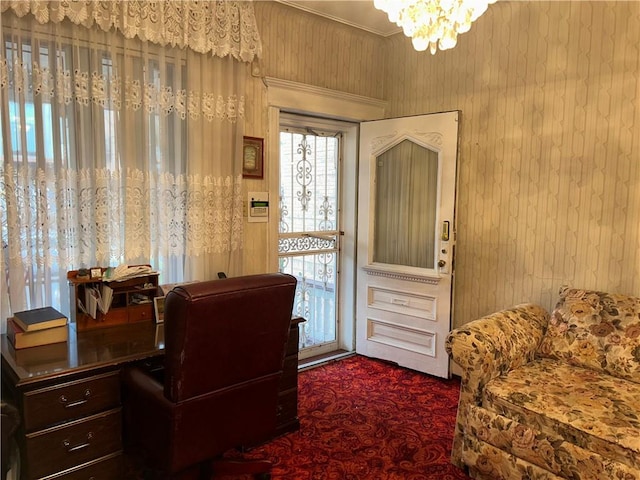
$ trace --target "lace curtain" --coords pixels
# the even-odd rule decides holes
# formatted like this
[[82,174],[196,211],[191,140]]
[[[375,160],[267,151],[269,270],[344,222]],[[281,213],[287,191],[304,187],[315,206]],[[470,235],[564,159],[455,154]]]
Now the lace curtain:
[[161,272],[160,283],[213,278],[219,270],[233,275],[241,272],[242,222],[241,155],[244,113],[244,83],[249,66],[229,56],[222,58],[198,53],[190,49],[169,48],[95,28],[80,28],[68,20],[40,25],[30,14],[20,18],[9,10],[2,14],[2,45],[0,49],[0,121],[2,162],[0,166],[0,212],[2,238],[0,287],[2,319],[21,309],[51,305],[69,314],[68,269],[148,263]]
[[187,48],[200,53],[210,53],[222,57],[230,55],[240,61],[251,62],[255,56],[261,57],[261,43],[256,24],[252,2],[246,1],[216,0],[199,1],[175,0],[152,1],[148,0],[111,0],[107,1],[83,0],[44,1],[4,0],[0,4],[0,11],[13,10],[20,18],[30,12],[40,24],[60,22],[67,19],[77,25],[81,25],[88,28],[94,25],[107,32],[114,28],[130,39],[135,37],[163,46]]

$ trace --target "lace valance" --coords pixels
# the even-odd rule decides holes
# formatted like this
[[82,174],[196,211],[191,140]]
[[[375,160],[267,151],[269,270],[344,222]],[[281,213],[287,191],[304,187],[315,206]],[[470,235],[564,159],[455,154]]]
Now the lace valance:
[[87,0],[57,0],[47,1],[3,0],[0,4],[1,12],[11,9],[21,17],[31,12],[39,23],[60,22],[66,18],[75,24],[90,27],[96,25],[105,31],[115,28],[127,38],[137,37],[142,40],[165,46],[188,48],[200,53],[211,53],[216,56],[223,57],[231,55],[239,61],[250,62],[256,57],[260,57],[262,47],[255,19],[253,4],[249,1],[221,0],[204,1],[184,0],[166,0],[162,1],[140,0],[113,0],[109,1]]
[[152,83],[130,78],[121,78],[117,75],[107,75],[95,71],[91,72],[58,68],[55,73],[49,68],[42,67],[35,61],[30,64],[25,64],[17,57],[12,64],[5,58],[0,58],[0,92],[13,89],[17,92],[30,91],[33,95],[42,96],[44,101],[56,100],[59,105],[69,105],[74,99],[77,104],[86,106],[91,103],[112,109],[137,111],[143,108],[148,113],[156,113],[165,115],[174,114],[183,120],[188,117],[193,120],[204,119],[210,122],[215,119],[233,122],[244,117],[245,99],[243,95],[231,94],[225,95],[208,91],[199,91],[174,88],[170,85]]

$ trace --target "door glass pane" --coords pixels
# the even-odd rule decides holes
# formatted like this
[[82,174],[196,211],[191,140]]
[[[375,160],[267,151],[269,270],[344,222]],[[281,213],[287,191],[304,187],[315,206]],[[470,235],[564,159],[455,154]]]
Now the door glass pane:
[[298,279],[293,309],[293,315],[305,318],[306,322],[300,325],[299,349],[325,344],[336,341],[336,264],[337,252],[331,251],[323,253],[285,257],[280,257],[279,271],[293,275]]
[[438,153],[407,140],[405,140],[376,157],[376,169],[373,262],[434,269],[435,249],[437,192]]

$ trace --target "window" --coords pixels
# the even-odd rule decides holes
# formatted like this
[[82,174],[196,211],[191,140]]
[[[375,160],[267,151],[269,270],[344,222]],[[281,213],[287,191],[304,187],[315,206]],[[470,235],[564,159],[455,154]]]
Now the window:
[[232,256],[239,256],[242,243],[242,205],[241,172],[234,161],[242,136],[244,69],[232,58],[212,58],[179,49],[162,48],[133,39],[62,23],[42,26],[28,17],[5,26],[3,13],[3,46],[0,50],[0,119],[9,119],[1,145],[0,219],[2,236],[0,294],[10,300],[2,303],[2,316],[9,316],[12,311],[49,305],[69,313],[66,271],[82,268],[148,263],[160,271],[164,283],[210,278],[210,271],[228,271]]

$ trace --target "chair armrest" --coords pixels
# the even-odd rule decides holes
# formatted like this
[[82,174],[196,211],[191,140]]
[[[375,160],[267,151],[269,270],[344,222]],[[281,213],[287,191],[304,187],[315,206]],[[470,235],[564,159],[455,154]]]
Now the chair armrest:
[[18,427],[20,423],[20,414],[18,410],[14,405],[3,400],[0,403],[0,413],[2,420],[1,424],[2,426],[3,440],[5,440],[13,434]]
[[17,445],[13,436],[21,421],[19,412],[15,406],[3,400],[0,403],[0,418],[1,440],[0,444],[1,450],[1,468],[2,478],[4,479],[11,465],[12,451]]
[[123,389],[124,433],[123,431],[125,450],[132,452],[143,451],[152,453],[147,460],[156,467],[163,468],[168,459],[157,456],[152,452],[162,452],[167,450],[161,447],[161,443],[172,442],[170,427],[174,413],[174,404],[164,396],[164,386],[143,369],[136,367],[124,369],[122,373]]
[[123,380],[129,393],[145,401],[157,402],[159,404],[165,404],[168,409],[172,404],[164,395],[164,386],[146,371],[137,367],[123,369]]
[[455,433],[452,451],[452,463],[462,466],[461,453],[462,440],[466,424],[468,405],[481,405],[484,386],[491,380],[532,360],[543,338],[549,319],[549,313],[541,307],[533,304],[521,304],[509,309],[500,311],[468,323],[450,332],[446,340],[445,347],[452,360],[463,369]]

